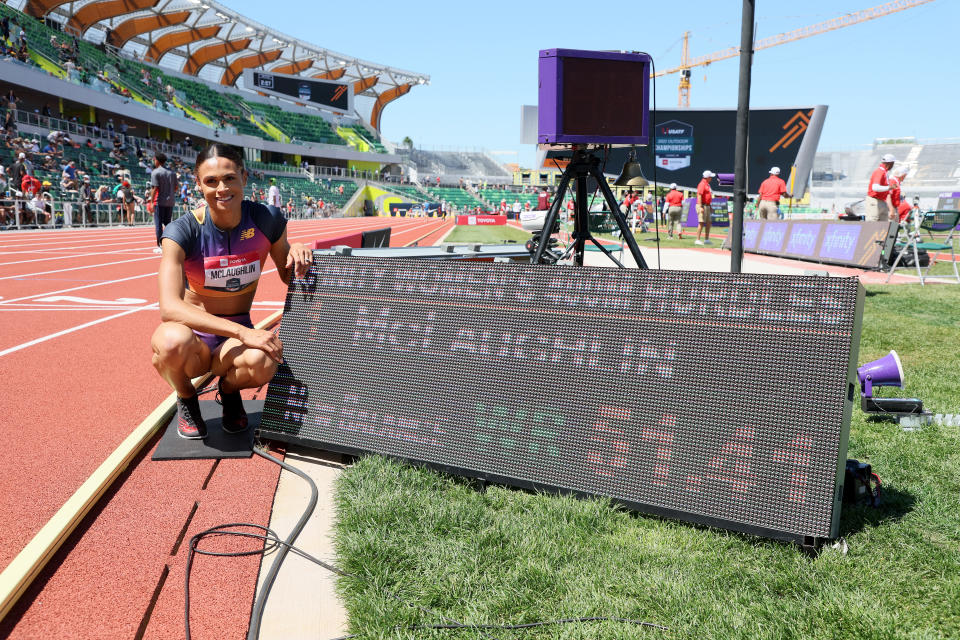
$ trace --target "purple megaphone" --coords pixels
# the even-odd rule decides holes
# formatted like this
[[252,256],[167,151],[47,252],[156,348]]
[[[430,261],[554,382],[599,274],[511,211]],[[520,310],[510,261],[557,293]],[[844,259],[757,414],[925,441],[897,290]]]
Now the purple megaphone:
[[904,374],[901,362],[897,353],[891,349],[891,352],[882,358],[868,363],[858,368],[857,372],[861,387],[861,395],[868,398],[873,397],[873,386],[890,386],[903,387]]

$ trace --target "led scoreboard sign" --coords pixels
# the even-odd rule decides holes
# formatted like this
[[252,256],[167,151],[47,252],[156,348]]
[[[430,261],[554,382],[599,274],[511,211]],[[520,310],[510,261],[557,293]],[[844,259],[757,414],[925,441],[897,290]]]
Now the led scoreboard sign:
[[521,487],[609,497],[640,511],[807,544],[837,535],[863,295],[857,279],[662,271],[316,256],[307,277],[290,285],[281,330],[285,360],[270,385],[260,432],[267,437],[347,453],[375,452],[455,473]]

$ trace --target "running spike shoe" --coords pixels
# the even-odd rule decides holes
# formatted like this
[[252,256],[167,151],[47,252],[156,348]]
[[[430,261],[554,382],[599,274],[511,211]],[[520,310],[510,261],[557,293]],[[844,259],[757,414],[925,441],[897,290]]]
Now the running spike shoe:
[[207,431],[206,426],[201,414],[198,397],[195,395],[189,398],[177,397],[177,430],[180,437],[187,439],[204,439],[207,435]]
[[221,377],[218,383],[218,390],[217,394],[218,400],[222,407],[222,428],[225,433],[232,434],[244,432],[248,426],[248,418],[244,408],[241,395],[239,391],[228,393],[222,392],[222,384],[223,380]]

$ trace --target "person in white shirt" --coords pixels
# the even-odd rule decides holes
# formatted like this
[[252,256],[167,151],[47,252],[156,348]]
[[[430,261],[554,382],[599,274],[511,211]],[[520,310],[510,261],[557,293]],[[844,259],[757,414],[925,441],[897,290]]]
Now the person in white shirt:
[[267,202],[268,205],[275,206],[279,208],[283,205],[279,190],[276,184],[276,178],[270,178],[270,186],[268,191]]

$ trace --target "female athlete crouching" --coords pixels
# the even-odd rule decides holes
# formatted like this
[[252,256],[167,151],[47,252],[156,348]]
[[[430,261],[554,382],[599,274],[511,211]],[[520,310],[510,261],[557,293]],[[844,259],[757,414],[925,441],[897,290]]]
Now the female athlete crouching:
[[195,176],[206,203],[168,225],[161,236],[162,257],[159,272],[159,306],[163,322],[152,335],[153,365],[177,393],[178,432],[183,438],[200,439],[207,433],[191,378],[210,372],[219,376],[218,388],[223,410],[223,430],[231,434],[247,429],[247,420],[239,390],[268,383],[282,358],[282,343],[273,333],[254,329],[249,314],[267,254],[271,256],[281,279],[288,284],[292,273],[301,278],[307,271],[313,253],[301,243],[288,244],[285,219],[279,210],[242,199],[247,176],[240,150],[215,142],[198,154]]

